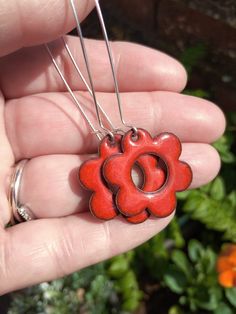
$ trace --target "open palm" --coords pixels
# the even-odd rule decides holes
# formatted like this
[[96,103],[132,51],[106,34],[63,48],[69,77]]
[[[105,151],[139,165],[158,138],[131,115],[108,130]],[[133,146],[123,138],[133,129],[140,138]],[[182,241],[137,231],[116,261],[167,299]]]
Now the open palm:
[[[170,221],[173,216],[163,219],[151,218],[141,225],[132,225],[119,218],[106,222],[97,221],[88,211],[88,195],[78,184],[78,169],[81,163],[97,150],[98,143],[65,90],[64,86],[56,72],[44,47],[35,45],[54,40],[74,27],[74,20],[67,1],[39,1],[25,1],[16,6],[14,1],[0,0],[1,7],[0,38],[0,144],[0,294],[41,282],[57,278],[135,247],[161,231]],[[193,171],[193,180],[191,188],[195,188],[212,180],[218,172],[220,165],[219,155],[209,144],[217,139],[224,131],[225,121],[222,112],[213,104],[205,100],[180,94],[186,83],[186,74],[183,68],[178,62],[164,54],[141,46],[128,43],[112,43],[126,120],[139,127],[145,128],[154,135],[164,131],[174,132],[183,141],[183,151],[181,159],[189,163]],[[104,43],[89,39],[86,43],[88,47],[98,99],[117,126],[120,122],[114,110],[115,106],[114,90]],[[12,214],[7,201],[8,188],[13,167],[17,161],[26,158],[30,159],[24,172],[21,193],[21,202],[29,204],[35,216],[39,219],[4,229]],[[53,52],[81,102],[92,111],[92,103],[67,56],[59,39],[51,44]],[[71,48],[81,69],[85,74],[85,69],[77,38],[67,36],[66,40]],[[78,11],[83,19],[91,9],[94,1],[78,1]]]

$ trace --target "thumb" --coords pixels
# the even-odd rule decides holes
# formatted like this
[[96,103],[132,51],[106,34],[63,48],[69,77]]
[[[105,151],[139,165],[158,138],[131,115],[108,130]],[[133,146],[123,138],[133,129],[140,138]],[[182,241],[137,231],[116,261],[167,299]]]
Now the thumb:
[[[75,25],[75,21],[72,10],[71,11],[70,1],[66,0],[27,0],[23,1],[13,0],[0,0],[0,56],[2,56],[12,52],[25,46],[35,45],[50,41],[71,30]],[[82,21],[92,9],[94,5],[94,1],[90,0],[77,0],[75,3],[79,17]]]

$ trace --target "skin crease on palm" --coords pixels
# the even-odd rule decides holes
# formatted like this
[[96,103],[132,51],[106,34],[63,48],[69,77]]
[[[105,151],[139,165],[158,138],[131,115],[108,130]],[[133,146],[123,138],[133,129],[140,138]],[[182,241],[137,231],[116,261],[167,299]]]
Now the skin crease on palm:
[[[60,277],[135,247],[146,241],[159,232],[170,222],[172,216],[162,219],[151,218],[143,224],[132,225],[119,218],[106,222],[97,221],[88,210],[88,195],[78,184],[78,169],[81,163],[95,153],[98,145],[96,138],[90,131],[65,89],[41,43],[52,41],[71,30],[75,25],[68,0],[40,0],[10,1],[0,0],[0,86],[1,90],[0,99],[0,283],[0,294]],[[153,136],[165,130],[174,133],[184,142],[181,159],[189,163],[193,171],[192,189],[211,181],[218,173],[220,166],[220,160],[216,151],[210,144],[223,134],[225,127],[225,119],[220,109],[208,101],[180,94],[186,83],[186,74],[184,68],[176,61],[163,53],[135,44],[116,42],[112,44],[116,68],[126,120],[139,127],[146,128]],[[104,43],[88,39],[87,44],[98,98],[115,123],[119,124],[118,116],[115,111],[115,95]],[[30,158],[24,173],[21,192],[21,202],[29,204],[33,212],[39,219],[7,228],[11,213],[7,199],[10,178],[14,163],[25,158]],[[61,45],[58,40],[50,44],[56,58],[66,74],[70,84],[83,104],[90,109],[92,119],[96,120],[92,110],[92,102],[73,69]],[[79,40],[67,36],[67,40],[84,74],[85,70],[79,46]],[[94,6],[93,1],[77,1],[77,8],[81,19],[84,19]]]

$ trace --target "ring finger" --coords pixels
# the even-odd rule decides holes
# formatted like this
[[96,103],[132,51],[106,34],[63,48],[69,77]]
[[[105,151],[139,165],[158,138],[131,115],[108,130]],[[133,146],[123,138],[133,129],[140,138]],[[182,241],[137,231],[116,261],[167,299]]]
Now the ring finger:
[[[27,163],[23,175],[20,197],[21,203],[29,206],[36,218],[63,217],[78,212],[88,211],[88,201],[90,193],[84,190],[79,183],[78,178],[78,169],[82,162],[87,159],[93,157],[90,155],[52,155],[34,158]],[[209,144],[183,144],[183,151],[180,159],[190,164],[193,171],[193,181],[191,187],[192,189],[208,182],[214,178],[218,172],[220,165],[219,157],[216,151]],[[211,163],[206,163],[206,160],[211,160]]]

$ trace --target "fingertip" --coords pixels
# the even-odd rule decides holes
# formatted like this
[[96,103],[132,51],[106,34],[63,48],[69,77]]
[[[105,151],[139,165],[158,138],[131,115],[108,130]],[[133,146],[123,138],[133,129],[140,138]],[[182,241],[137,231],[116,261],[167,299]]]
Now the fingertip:
[[181,160],[186,161],[190,166],[192,170],[193,174],[193,178],[191,188],[197,188],[210,182],[217,176],[220,170],[221,166],[221,160],[219,154],[215,148],[208,144],[199,144],[189,143],[187,144],[183,144],[183,149],[181,157]]
[[205,159],[204,167],[203,171],[204,171],[206,178],[205,183],[203,180],[202,185],[203,185],[208,183],[215,179],[216,176],[218,175],[221,168],[221,160],[220,156],[218,152],[213,146],[209,145],[206,144],[206,149],[208,152],[208,156],[206,160]]
[[[159,75],[163,77],[163,80],[161,84],[161,88],[157,88],[161,90],[166,91],[179,92],[183,91],[186,86],[188,79],[188,77],[187,72],[185,68],[179,61],[172,57],[166,54],[159,52],[159,59],[161,60],[156,60],[154,64],[153,69],[156,73],[156,75]],[[171,87],[169,81],[169,80],[171,80]],[[159,64],[160,62],[161,61],[161,65]]]
[[172,57],[162,52],[148,47],[137,44],[124,42],[117,42],[112,44],[115,52],[117,64],[118,65],[117,72],[120,79],[120,87],[123,92],[130,91],[130,82],[132,82],[132,90],[143,91],[166,91],[179,92],[183,90],[186,85],[187,79],[187,72],[180,62],[176,60]]
[[213,125],[217,124],[217,128],[216,126],[215,129],[213,136],[212,134],[212,141],[210,142],[214,142],[217,140],[224,134],[226,127],[226,118],[224,113],[220,107],[210,102],[211,106],[212,113],[213,114],[209,113],[209,118],[211,119],[210,123]]
[[[225,132],[226,124],[226,119],[224,114],[220,107],[208,100],[196,97],[190,96],[189,97],[189,103],[192,103],[194,105],[195,111],[194,119],[196,124],[197,124],[201,127],[202,131],[202,136],[204,139],[204,132],[206,136],[207,134],[207,141],[208,143],[212,143],[219,139],[224,133]],[[197,105],[199,108],[198,112],[197,110]],[[199,132],[201,132],[200,129]]]

